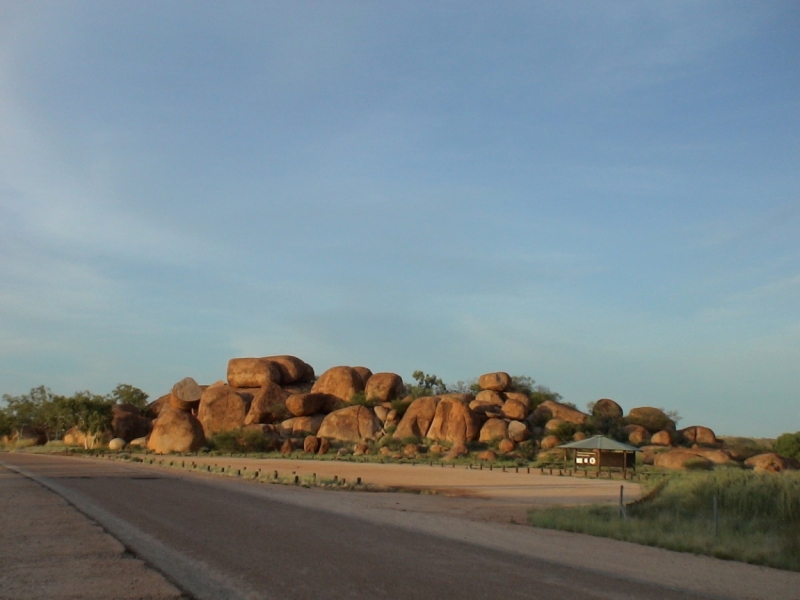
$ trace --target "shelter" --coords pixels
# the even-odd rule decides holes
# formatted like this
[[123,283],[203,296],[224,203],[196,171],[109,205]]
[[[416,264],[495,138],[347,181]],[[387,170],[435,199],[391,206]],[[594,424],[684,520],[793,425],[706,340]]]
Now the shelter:
[[637,448],[617,441],[601,435],[597,435],[587,439],[562,445],[558,447],[565,449],[568,457],[571,449],[573,466],[576,470],[580,468],[589,469],[596,468],[598,472],[604,467],[622,469],[624,473],[628,468],[635,469],[635,452],[642,452]]

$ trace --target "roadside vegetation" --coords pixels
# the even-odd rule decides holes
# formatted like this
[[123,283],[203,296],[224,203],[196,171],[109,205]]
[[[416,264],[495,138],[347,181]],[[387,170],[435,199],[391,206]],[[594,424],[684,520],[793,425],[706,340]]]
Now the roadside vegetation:
[[796,571],[800,571],[800,473],[757,473],[733,467],[719,467],[709,472],[684,472],[665,475],[666,484],[653,499],[627,507],[623,518],[618,507],[601,506],[555,507],[532,510],[528,516],[532,526],[589,534],[681,551]]

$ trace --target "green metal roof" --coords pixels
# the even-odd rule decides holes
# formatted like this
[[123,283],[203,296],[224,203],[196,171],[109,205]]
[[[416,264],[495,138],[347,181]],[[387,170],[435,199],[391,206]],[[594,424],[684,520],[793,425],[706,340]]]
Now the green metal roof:
[[615,451],[629,451],[642,452],[638,448],[625,444],[601,435],[597,435],[587,439],[566,444],[559,446],[559,448],[584,449],[595,449]]

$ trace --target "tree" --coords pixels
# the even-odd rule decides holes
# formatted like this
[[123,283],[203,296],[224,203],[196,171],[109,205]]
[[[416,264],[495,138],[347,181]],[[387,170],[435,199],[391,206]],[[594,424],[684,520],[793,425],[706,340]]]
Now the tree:
[[116,387],[107,397],[116,404],[131,404],[143,410],[147,405],[148,395],[140,389],[128,384],[118,384]]
[[442,394],[447,392],[447,388],[442,379],[433,374],[427,374],[419,369],[412,374],[412,378],[416,381],[416,385],[408,385],[407,388],[408,393],[415,398],[426,396],[432,396]]

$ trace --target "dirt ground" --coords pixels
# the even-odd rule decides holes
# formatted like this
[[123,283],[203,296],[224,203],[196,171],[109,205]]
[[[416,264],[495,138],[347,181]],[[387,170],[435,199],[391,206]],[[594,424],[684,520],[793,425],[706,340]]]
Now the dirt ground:
[[[360,477],[362,484],[385,488],[397,488],[425,492],[421,494],[401,494],[403,507],[417,512],[440,513],[480,521],[525,522],[531,506],[601,503],[618,504],[621,485],[626,503],[641,496],[641,486],[631,481],[586,478],[541,474],[538,469],[500,470],[478,469],[476,464],[471,470],[462,465],[456,467],[400,464],[360,463],[354,462],[287,459],[262,459],[200,456],[180,458],[152,457],[157,461],[173,462],[175,466],[210,465],[252,474],[258,469],[262,475],[271,476],[276,470],[280,479],[290,479],[297,475],[304,481],[316,474],[317,480],[331,480],[335,477],[353,484]],[[398,494],[379,494],[370,495],[371,504],[381,507],[395,507]]]
[[0,467],[0,529],[3,533],[3,542],[0,546],[0,598],[7,600],[46,598],[50,600],[97,600],[120,599],[175,600],[183,597],[180,591],[142,561],[130,556],[122,545],[61,498],[38,484],[8,469]]

